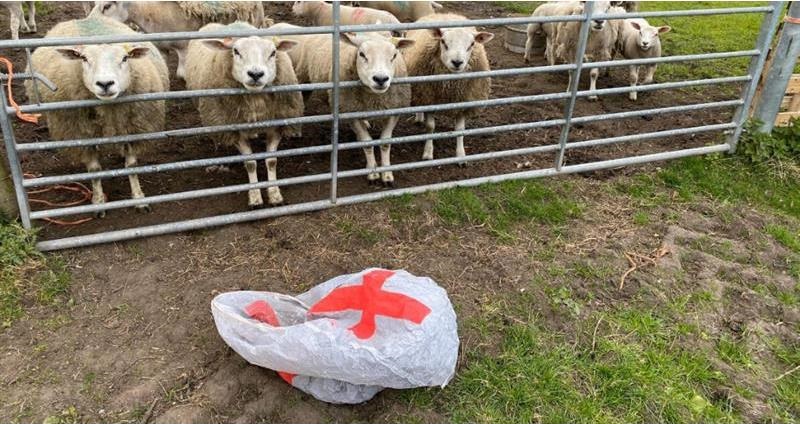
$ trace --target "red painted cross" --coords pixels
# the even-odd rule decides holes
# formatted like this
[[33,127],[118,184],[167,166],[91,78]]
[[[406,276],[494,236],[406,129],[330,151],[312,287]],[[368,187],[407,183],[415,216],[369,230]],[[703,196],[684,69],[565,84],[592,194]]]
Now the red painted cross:
[[419,325],[431,311],[428,307],[415,299],[406,295],[382,290],[382,286],[388,278],[395,274],[391,271],[378,269],[363,275],[363,285],[341,287],[334,290],[310,308],[309,313],[336,312],[346,310],[362,310],[361,320],[349,329],[360,339],[368,339],[374,335],[376,328],[375,317],[378,315],[407,320]]

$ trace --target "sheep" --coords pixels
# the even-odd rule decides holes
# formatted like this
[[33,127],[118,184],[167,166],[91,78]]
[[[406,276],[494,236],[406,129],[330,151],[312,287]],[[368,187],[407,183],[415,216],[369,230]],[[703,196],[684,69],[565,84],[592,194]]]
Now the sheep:
[[[618,40],[617,50],[622,54],[625,59],[654,58],[661,56],[661,49],[660,34],[667,33],[672,29],[668,26],[653,27],[643,18],[623,20]],[[645,77],[641,83],[642,85],[651,83],[658,64],[642,66],[646,69]],[[639,79],[639,66],[633,65],[629,67],[629,75],[631,87],[636,87]],[[637,92],[632,90],[629,94],[630,100],[637,100]]]
[[[559,23],[554,22],[550,23],[532,23],[527,26],[527,39],[525,48],[524,59],[526,63],[530,62],[532,58],[533,43],[535,37],[545,36],[546,40],[545,56],[550,66],[554,65],[556,61],[555,54],[556,34]],[[577,3],[573,2],[553,2],[542,4],[535,9],[532,16],[559,16],[570,15]]]
[[[399,24],[400,22],[394,15],[389,12],[365,7],[355,7],[340,5],[340,25],[356,25],[382,23],[385,24]],[[295,1],[292,7],[293,14],[298,17],[306,19],[313,25],[318,26],[333,25],[333,5],[322,1]],[[401,32],[395,32],[395,35],[401,36]]]
[[613,7],[614,6],[622,7],[626,12],[635,12],[639,10],[639,1],[612,1],[611,3]]
[[[34,69],[58,85],[57,91],[39,89],[43,102],[93,99],[110,100],[122,94],[136,94],[169,91],[168,66],[156,47],[150,43],[131,44],[110,44],[63,47],[40,47],[33,52],[27,70]],[[44,112],[51,138],[57,140],[116,136],[164,130],[166,109],[164,101],[152,101],[103,105],[95,107]],[[59,23],[46,34],[45,38],[108,35],[128,35],[136,33],[119,22],[94,14],[87,18]],[[80,160],[89,172],[102,170],[99,159],[115,149],[112,145],[67,149],[75,161]],[[124,158],[125,168],[137,166],[137,157],[144,149],[142,143],[126,144],[116,147]],[[92,204],[103,204],[106,200],[100,179],[92,179]],[[145,198],[136,174],[128,176],[133,199]],[[29,96],[37,82],[28,79],[24,85]],[[150,211],[149,204],[140,204],[135,207],[139,211]],[[106,212],[100,211],[96,215],[103,218]]]
[[[303,115],[304,105],[300,92],[262,93],[262,89],[268,86],[297,84],[297,78],[286,52],[297,45],[293,40],[254,37],[201,40],[194,40],[189,43],[186,59],[186,85],[189,90],[221,88],[244,88],[253,94],[238,96],[206,97],[198,99],[196,103],[203,124],[209,126],[299,117]],[[234,144],[242,155],[252,154],[250,139],[258,136],[259,132],[266,134],[267,152],[276,152],[283,135],[292,135],[296,130],[291,127],[270,127],[260,131],[242,131],[223,133],[220,137],[225,144]],[[256,28],[244,21],[225,25],[213,23],[200,28],[200,32],[226,30],[251,30]],[[256,209],[264,204],[259,188],[248,191],[248,206]],[[284,203],[279,187],[274,186],[267,189],[269,205],[278,205]],[[246,161],[244,165],[251,184],[258,182],[256,161]],[[275,181],[277,177],[277,158],[270,158],[266,161],[268,181]]]
[[[483,45],[495,36],[488,32],[478,32],[473,26],[464,28],[430,29],[409,31],[408,37],[416,42],[405,54],[410,76],[414,76],[457,73],[468,71],[487,71],[491,68]],[[445,103],[484,100],[489,98],[491,87],[491,78],[481,78],[425,83],[414,85],[412,91],[412,105],[419,106]],[[478,113],[480,109],[459,109],[425,114],[423,119],[429,134],[435,131],[435,114],[455,117],[455,130],[465,130],[466,119]],[[421,18],[416,22],[437,21],[463,21],[468,19],[463,16],[454,14],[435,14]],[[433,139],[428,139],[425,145],[422,158],[427,161],[433,159]],[[462,136],[457,136],[456,141],[456,157],[466,157]]]
[[15,40],[19,38],[19,32],[21,28],[23,33],[33,33],[37,32],[35,17],[36,10],[34,1],[29,1],[25,2],[28,7],[28,21],[25,20],[24,12],[22,7],[23,1],[6,1],[2,4],[9,10],[9,19],[10,23],[11,37]]
[[[608,61],[612,59],[619,32],[619,21],[592,20],[584,56],[584,61]],[[565,63],[572,63],[575,59],[579,32],[582,22],[561,22],[558,26],[556,38],[556,49],[555,54],[558,59]],[[617,7],[612,7],[609,1],[594,1],[593,14],[608,13],[624,13],[624,9]],[[596,90],[596,83],[600,72],[599,68],[590,68],[590,90]],[[575,15],[583,13],[583,2],[576,4],[571,14]],[[597,100],[597,95],[590,95],[588,100]],[[572,80],[570,71],[570,83]],[[568,91],[572,88],[568,87]]]
[[441,9],[442,5],[434,1],[359,1],[359,5],[365,7],[382,10],[389,12],[402,21],[415,21],[424,16],[434,14],[436,9]]
[[[264,15],[263,5],[259,2],[235,1],[202,1],[198,2],[154,1],[95,1],[95,8],[104,15],[122,22],[129,22],[135,24],[146,33],[185,31],[195,31],[209,23],[231,23],[238,20],[246,21],[257,27],[267,27],[272,24],[271,20]],[[157,44],[162,48],[172,50],[177,54],[178,60],[176,75],[180,78],[185,79],[185,59],[189,42],[185,40],[176,40]]]
[[[392,80],[396,77],[404,77],[408,75],[404,58],[398,51],[412,46],[414,42],[408,39],[391,37],[388,32],[382,33],[342,33],[340,48],[340,81],[358,80],[362,85],[356,88],[343,88],[340,92],[340,112],[347,112],[392,109],[409,106],[411,98],[411,88],[407,85],[392,85]],[[294,35],[285,37],[299,42],[302,45],[291,53],[298,79],[302,83],[319,83],[332,81],[332,41],[330,35],[321,35]],[[373,184],[381,183],[385,186],[394,186],[394,177],[391,171],[379,173],[370,171],[367,176],[368,183]],[[359,141],[373,140],[368,129],[368,122],[361,120],[353,120],[351,125]],[[390,138],[400,117],[388,116],[381,132],[381,139]],[[365,147],[366,169],[375,169],[377,165],[373,147]],[[390,166],[390,145],[381,145],[381,167]],[[274,26],[275,29],[296,28],[295,26],[281,23]]]

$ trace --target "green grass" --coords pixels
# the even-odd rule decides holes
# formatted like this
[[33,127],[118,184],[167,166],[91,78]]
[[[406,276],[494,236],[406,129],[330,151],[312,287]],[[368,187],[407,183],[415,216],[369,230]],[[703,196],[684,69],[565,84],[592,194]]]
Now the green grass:
[[510,240],[514,238],[512,234],[513,227],[521,223],[536,222],[553,226],[563,225],[570,219],[580,216],[581,208],[577,202],[538,181],[511,181],[502,183],[482,186],[476,189],[460,188],[443,191],[436,196],[435,212],[446,222],[453,225],[469,225],[484,226],[492,233],[504,240]]
[[0,221],[0,270],[0,328],[5,328],[11,326],[13,322],[24,314],[26,299],[42,305],[52,305],[66,299],[70,285],[70,276],[64,263],[55,257],[46,257],[37,252],[35,248],[35,237],[33,233],[25,230],[18,224]]
[[715,370],[706,357],[671,346],[675,330],[653,313],[633,310],[606,317],[608,325],[618,330],[616,337],[598,337],[593,346],[588,342],[576,348],[571,337],[556,335],[534,324],[527,326],[515,325],[504,330],[501,354],[496,356],[482,355],[459,375],[448,394],[448,403],[455,422],[623,423],[628,422],[734,422],[737,418],[726,407],[711,400],[710,389],[724,380],[723,375]]
[[795,253],[800,254],[800,236],[797,231],[793,232],[783,226],[769,224],[766,228],[766,232],[781,244]]

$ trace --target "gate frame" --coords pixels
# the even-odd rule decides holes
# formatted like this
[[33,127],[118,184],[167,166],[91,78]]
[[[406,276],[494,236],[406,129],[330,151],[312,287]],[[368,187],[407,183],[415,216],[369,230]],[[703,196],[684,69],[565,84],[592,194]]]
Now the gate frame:
[[[270,187],[312,182],[331,181],[330,198],[267,209],[234,213],[37,242],[39,250],[55,250],[185,231],[254,220],[454,187],[468,187],[492,182],[575,173],[711,153],[734,152],[785,1],[771,1],[768,6],[611,14],[594,13],[593,2],[587,2],[583,15],[482,19],[459,21],[366,25],[339,25],[340,1],[333,2],[334,25],[278,30],[263,29],[239,31],[184,32],[0,41],[0,49],[148,41],[166,41],[251,36],[274,36],[294,34],[332,34],[334,78],[330,83],[301,84],[264,88],[264,93],[307,90],[331,90],[331,114],[250,123],[190,128],[120,136],[17,144],[10,117],[15,111],[2,95],[0,119],[23,226],[31,229],[31,220],[122,208],[145,203],[151,204],[198,198]],[[573,71],[570,92],[510,97],[468,102],[405,107],[396,109],[339,113],[339,89],[360,86],[360,81],[339,81],[339,33],[344,32],[362,32],[559,22],[582,22],[575,63],[551,66],[528,67],[453,74],[395,78],[393,85],[475,78],[512,76],[549,72]],[[36,178],[24,180],[18,153],[60,148],[170,139],[174,137],[331,121],[331,144],[258,153]],[[31,212],[25,189],[60,183],[242,162],[246,161],[330,152],[330,169],[328,173],[156,195],[148,197]],[[703,16],[763,12],[764,18],[753,50],[600,62],[582,63],[589,31],[589,21],[593,19],[623,19],[640,17]],[[564,118],[416,135],[402,136],[359,142],[338,143],[340,120],[363,119],[474,107],[495,106],[566,99]],[[338,170],[338,151],[352,149],[527,129],[562,126],[558,144],[547,145],[453,157],[342,171]],[[556,152],[554,167],[471,178],[342,197],[338,197],[338,179],[361,176],[374,172],[398,171],[504,157],[547,152]],[[580,74],[586,68],[614,67],[750,56],[751,61],[746,75],[593,90],[579,90]],[[745,83],[739,99],[697,104],[573,117],[574,106],[578,97],[594,96],[728,83]],[[733,122],[573,142],[568,141],[571,124],[736,106]],[[571,165],[564,164],[565,150],[570,149],[721,130],[731,131],[725,143],[707,146]],[[28,113],[131,102],[248,94],[245,89],[210,89],[202,90],[138,94],[121,97],[111,101],[83,100],[33,104],[20,107],[22,112]],[[34,79],[48,86],[48,80],[31,68],[30,73],[15,75],[15,79]]]

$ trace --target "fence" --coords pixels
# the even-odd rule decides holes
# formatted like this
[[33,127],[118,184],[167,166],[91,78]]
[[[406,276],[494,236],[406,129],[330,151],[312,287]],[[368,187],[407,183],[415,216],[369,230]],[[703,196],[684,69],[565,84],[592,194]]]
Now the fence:
[[[17,143],[10,117],[16,112],[1,95],[5,115],[0,113],[0,120],[23,225],[30,229],[33,221],[150,204],[196,199],[271,187],[316,182],[330,182],[330,195],[325,199],[259,210],[254,210],[41,241],[37,245],[40,250],[53,250],[179,232],[364,202],[411,193],[509,180],[574,173],[717,152],[730,152],[735,150],[784,2],[776,1],[765,6],[633,13],[622,15],[594,13],[593,2],[586,2],[584,14],[568,16],[482,19],[460,22],[438,22],[368,25],[339,25],[339,2],[334,3],[335,25],[297,29],[167,33],[0,41],[0,49],[130,42],[183,40],[249,36],[272,36],[294,34],[332,34],[334,74],[332,82],[269,87],[264,92],[331,90],[331,111],[327,114],[241,124],[198,127],[130,135],[84,139]],[[358,86],[360,81],[338,81],[339,32],[387,31],[468,26],[492,26],[567,21],[582,21],[574,63],[551,66],[538,66],[456,74],[395,78],[393,85],[487,77],[495,78],[553,72],[572,71],[570,91],[564,92],[497,98],[487,100],[371,111],[339,113],[339,89]],[[235,130],[251,130],[277,126],[331,122],[331,142],[324,145],[286,149],[272,152],[184,161],[117,169],[24,179],[20,161],[20,154],[46,150],[149,141],[154,142],[195,135],[206,135]],[[591,20],[632,18],[724,15],[757,12],[765,15],[753,50],[673,56],[659,58],[583,63]],[[119,177],[135,174],[157,173],[249,161],[321,153],[331,155],[329,172],[266,181],[154,195],[141,199],[116,200],[103,203],[32,211],[26,193],[27,189],[71,182]],[[632,87],[607,88],[591,91],[578,89],[581,69],[730,58],[750,57],[748,75],[652,84],[636,87],[637,92],[732,83],[743,84],[739,99],[577,117],[573,115],[577,99],[590,96],[629,93]],[[434,112],[469,107],[493,107],[556,100],[564,100],[562,118],[426,134],[408,135],[367,141],[339,143],[340,121]],[[339,170],[339,153],[346,150],[467,136],[494,134],[548,127],[562,127],[558,143],[416,162],[396,164],[369,169]],[[338,180],[376,172],[399,171],[531,154],[550,153],[554,154],[552,167],[477,177],[354,195],[339,196]],[[714,108],[734,110],[732,122],[568,142],[572,125],[669,113],[697,111]],[[577,164],[565,164],[565,151],[573,149],[708,132],[728,132],[726,143]],[[83,100],[23,105],[22,112],[33,113],[120,103],[247,94],[245,89],[210,89],[130,95],[108,101]],[[30,74],[15,75],[15,79],[33,78],[47,82],[34,68]]]

